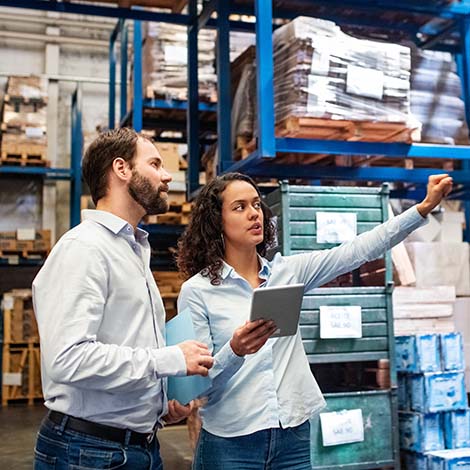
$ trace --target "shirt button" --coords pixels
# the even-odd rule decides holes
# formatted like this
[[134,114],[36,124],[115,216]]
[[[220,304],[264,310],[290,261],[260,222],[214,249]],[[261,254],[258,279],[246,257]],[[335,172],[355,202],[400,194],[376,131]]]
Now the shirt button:
[[128,226],[127,229],[127,231],[131,232],[129,231],[131,231],[131,227]]

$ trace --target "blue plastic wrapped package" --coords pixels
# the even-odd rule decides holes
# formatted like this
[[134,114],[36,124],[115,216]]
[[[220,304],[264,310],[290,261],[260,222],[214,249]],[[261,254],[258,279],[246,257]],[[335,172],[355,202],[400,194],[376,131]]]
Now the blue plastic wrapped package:
[[451,449],[440,451],[433,451],[428,454],[428,470],[470,470],[470,448],[465,448],[461,449]]
[[408,387],[407,380],[407,375],[402,373],[398,373],[397,378],[397,390],[398,410],[406,411],[410,409],[410,400]]
[[436,413],[427,414],[412,412],[399,412],[399,426],[400,448],[422,453],[434,450],[440,450],[445,448],[444,436],[441,415]]
[[442,370],[447,371],[460,371],[465,370],[465,365],[462,335],[459,333],[448,333],[440,335],[440,343],[442,367]]
[[395,337],[395,345],[396,365],[397,371],[416,373],[441,371],[439,347],[439,337],[435,334],[426,334],[423,335],[399,336]]
[[443,413],[445,441],[445,445],[447,449],[452,449],[470,447],[470,409],[466,409]]
[[467,399],[463,372],[438,372],[436,373],[427,373],[415,375],[411,375],[408,382],[409,386],[411,401],[411,409],[415,411],[426,413],[430,413],[463,409],[467,409]]

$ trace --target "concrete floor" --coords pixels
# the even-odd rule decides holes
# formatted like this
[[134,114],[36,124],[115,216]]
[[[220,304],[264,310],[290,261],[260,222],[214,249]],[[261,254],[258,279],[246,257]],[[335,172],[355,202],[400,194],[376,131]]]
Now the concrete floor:
[[[16,406],[0,407],[0,470],[31,470],[33,462],[33,452],[37,430],[47,410],[41,405],[31,406]],[[164,470],[189,470],[191,466],[192,455],[186,426],[170,426],[159,432],[159,439],[161,447],[161,452],[164,463]]]

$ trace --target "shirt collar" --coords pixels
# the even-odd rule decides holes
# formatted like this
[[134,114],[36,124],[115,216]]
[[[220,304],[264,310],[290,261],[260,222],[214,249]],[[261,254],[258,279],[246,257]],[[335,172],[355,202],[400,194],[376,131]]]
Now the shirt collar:
[[[131,224],[130,224],[125,220],[107,211],[87,209],[82,210],[82,220],[92,220],[102,225],[117,235],[124,230],[130,233],[134,234],[134,230]],[[137,226],[135,233],[135,238],[138,240],[146,239],[149,233]]]
[[[260,278],[266,279],[270,275],[271,269],[269,264],[267,260],[258,254],[259,264],[260,262],[260,267],[259,274]],[[221,275],[222,280],[225,280],[229,275],[233,277],[236,272],[232,266],[231,266],[223,260],[222,261],[223,265]]]

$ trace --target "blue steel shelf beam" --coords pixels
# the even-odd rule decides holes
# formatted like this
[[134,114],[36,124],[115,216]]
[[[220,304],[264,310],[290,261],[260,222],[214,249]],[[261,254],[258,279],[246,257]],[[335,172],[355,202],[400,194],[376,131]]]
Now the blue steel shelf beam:
[[18,175],[33,176],[40,176],[50,180],[72,180],[72,173],[71,169],[65,168],[31,167],[33,166],[22,167],[6,165],[2,165],[0,168],[0,174],[10,175],[14,174]]

